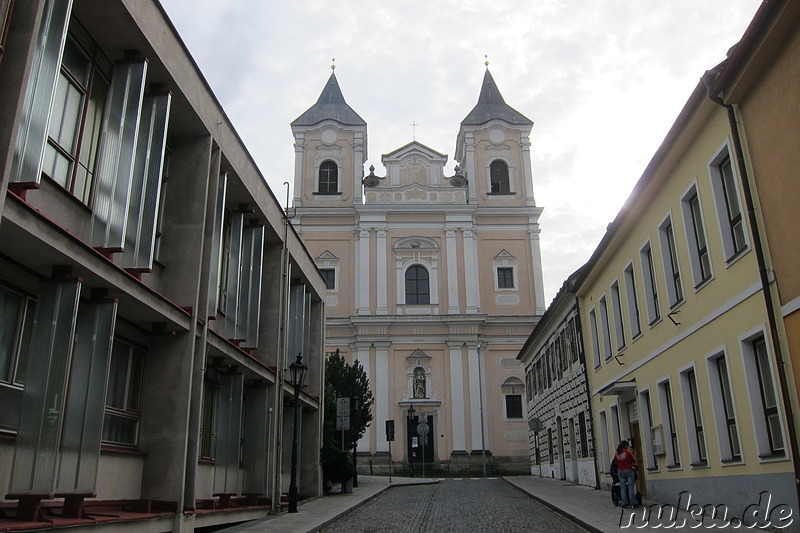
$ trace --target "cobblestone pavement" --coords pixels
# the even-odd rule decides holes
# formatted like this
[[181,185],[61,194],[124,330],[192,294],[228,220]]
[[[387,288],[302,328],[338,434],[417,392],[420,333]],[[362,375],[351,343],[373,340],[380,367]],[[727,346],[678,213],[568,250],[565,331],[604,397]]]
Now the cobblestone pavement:
[[327,533],[392,532],[433,532],[453,531],[469,533],[474,532],[586,532],[583,528],[550,510],[500,479],[447,479],[435,485],[399,486],[391,489],[322,530]]

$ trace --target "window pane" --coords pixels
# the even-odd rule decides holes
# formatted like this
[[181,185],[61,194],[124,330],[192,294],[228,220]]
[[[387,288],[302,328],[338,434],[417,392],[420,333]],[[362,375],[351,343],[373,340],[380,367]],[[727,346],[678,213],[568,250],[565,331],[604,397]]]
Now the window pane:
[[0,380],[5,381],[11,381],[13,377],[13,364],[17,337],[17,333],[20,315],[22,308],[22,297],[19,295],[0,286]]
[[106,405],[114,408],[121,409],[125,409],[126,390],[129,361],[129,347],[122,343],[115,341],[113,346],[111,362],[110,366]]
[[104,417],[103,432],[103,440],[109,442],[130,445],[136,445],[139,421],[135,419],[120,416],[112,414],[106,413]]
[[522,400],[521,395],[506,395],[506,412],[507,418],[523,418],[522,407]]
[[772,378],[768,356],[764,339],[759,339],[753,343],[758,365],[765,408],[775,408],[777,405],[775,390],[773,385]]
[[144,363],[144,354],[139,350],[133,349],[131,355],[130,375],[128,381],[127,401],[126,410],[138,411],[140,407],[141,387],[143,379]]
[[25,382],[26,378],[30,353],[31,342],[33,335],[34,318],[36,311],[36,301],[27,299],[22,335],[17,352],[17,359],[15,375],[15,383],[22,384]]
[[91,90],[86,108],[85,121],[81,137],[80,147],[73,194],[87,204],[90,200],[94,172],[100,138],[102,119],[108,88],[108,82],[97,73],[93,77]]

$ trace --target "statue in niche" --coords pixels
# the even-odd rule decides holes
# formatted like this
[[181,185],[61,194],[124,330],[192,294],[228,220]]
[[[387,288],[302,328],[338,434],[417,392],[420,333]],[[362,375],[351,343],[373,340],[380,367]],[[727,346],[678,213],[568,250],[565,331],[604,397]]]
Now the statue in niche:
[[422,367],[418,367],[414,369],[413,382],[413,396],[415,399],[422,398],[426,398],[426,381],[425,372]]

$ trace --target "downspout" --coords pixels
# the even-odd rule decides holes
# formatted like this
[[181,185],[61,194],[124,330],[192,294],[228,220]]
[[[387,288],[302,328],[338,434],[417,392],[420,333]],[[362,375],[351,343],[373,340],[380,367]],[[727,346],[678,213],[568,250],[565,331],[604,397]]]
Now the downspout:
[[797,430],[795,424],[785,367],[783,352],[778,334],[778,322],[775,311],[773,295],[770,289],[769,270],[766,263],[766,259],[754,203],[752,191],[747,170],[734,106],[726,103],[718,96],[711,93],[714,81],[710,72],[703,76],[703,81],[706,86],[709,98],[726,110],[736,158],[737,167],[742,178],[742,187],[749,221],[752,231],[753,241],[766,308],[781,390],[781,397],[786,415],[788,433],[795,479],[795,485],[797,497],[797,509],[800,509],[800,452],[798,448]]

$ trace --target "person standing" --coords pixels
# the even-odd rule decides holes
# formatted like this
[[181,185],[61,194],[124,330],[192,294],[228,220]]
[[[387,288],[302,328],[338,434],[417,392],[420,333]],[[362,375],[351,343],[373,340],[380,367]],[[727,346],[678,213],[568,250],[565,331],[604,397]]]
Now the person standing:
[[615,459],[617,466],[620,483],[622,503],[622,508],[633,508],[639,505],[635,495],[636,462],[627,440],[622,440],[618,446],[615,455]]

